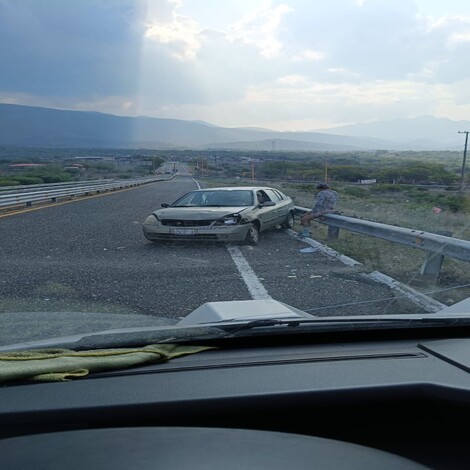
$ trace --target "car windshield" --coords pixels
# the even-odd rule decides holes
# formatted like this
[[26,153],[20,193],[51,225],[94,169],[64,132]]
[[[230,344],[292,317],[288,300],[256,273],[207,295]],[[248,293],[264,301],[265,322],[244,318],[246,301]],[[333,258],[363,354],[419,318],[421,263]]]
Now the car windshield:
[[246,190],[229,190],[231,191],[220,190],[216,191],[206,190],[197,191],[187,194],[171,205],[174,207],[197,207],[218,206],[222,207],[227,206],[227,207],[234,206],[249,206],[253,205],[253,195],[252,191]]
[[218,327],[223,323],[237,324],[237,334],[263,334],[271,328],[299,335],[318,318],[345,331],[365,318],[373,331],[386,316],[429,316],[453,307],[461,314],[470,313],[466,300],[470,298],[470,199],[467,148],[470,120],[469,95],[470,3],[465,1],[377,0],[0,0],[0,320],[0,347],[132,327],[134,332],[164,329],[150,338],[168,342],[187,326],[196,339],[228,334]]

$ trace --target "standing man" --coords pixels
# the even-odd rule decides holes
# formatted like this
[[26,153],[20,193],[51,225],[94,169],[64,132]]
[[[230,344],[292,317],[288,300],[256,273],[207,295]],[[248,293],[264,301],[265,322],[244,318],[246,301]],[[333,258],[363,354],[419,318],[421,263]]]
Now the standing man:
[[315,197],[315,203],[312,210],[304,214],[301,218],[301,225],[303,226],[303,230],[298,235],[302,238],[309,237],[310,235],[309,229],[310,221],[323,215],[334,211],[336,203],[338,199],[338,195],[336,191],[330,189],[329,185],[326,183],[320,183],[315,187],[319,190]]

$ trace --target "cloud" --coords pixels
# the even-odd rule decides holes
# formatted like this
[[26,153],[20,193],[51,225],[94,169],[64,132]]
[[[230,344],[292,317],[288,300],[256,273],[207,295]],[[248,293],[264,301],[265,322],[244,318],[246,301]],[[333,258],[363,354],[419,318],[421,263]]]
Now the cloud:
[[262,56],[268,58],[276,58],[284,45],[279,40],[277,36],[278,29],[285,14],[291,12],[292,8],[285,4],[274,6],[271,1],[266,1],[263,5],[252,12],[239,21],[231,25],[229,36],[232,41],[239,41],[243,43],[255,45],[259,50]]
[[0,59],[3,63],[0,78],[0,100],[5,101],[73,109],[205,120],[224,125],[245,126],[301,126],[305,128],[322,120],[327,124],[437,113],[461,115],[468,102],[464,87],[470,67],[470,12],[439,17],[426,14],[412,0],[376,0],[372,1],[344,0],[312,1],[304,0],[224,0],[223,7],[208,0],[81,0],[76,2],[59,0],[0,0]]
[[469,43],[470,41],[470,32],[466,32],[468,33],[455,33],[450,35],[449,38],[449,44],[451,47],[454,46],[465,43]]
[[31,0],[14,1],[4,0],[0,2],[0,60],[2,67],[0,78],[0,90],[61,97],[69,96],[82,97],[105,93],[116,94],[133,92],[136,82],[133,72],[138,66],[141,40],[136,23],[145,6],[140,0],[116,0],[112,2],[101,2],[97,0],[82,0],[78,2],[64,2],[57,0],[42,2]]
[[182,2],[170,2],[167,6],[174,5],[174,10],[170,12],[166,21],[159,21],[157,20],[147,24],[147,29],[145,35],[146,39],[154,40],[171,47],[171,54],[178,59],[183,60],[189,60],[194,59],[201,47],[200,36],[200,30],[197,23],[190,18],[178,14],[177,11],[181,6]]
[[326,55],[324,52],[322,52],[311,50],[303,50],[292,57],[293,62],[294,61],[318,61],[324,59]]
[[300,85],[304,84],[307,82],[307,78],[303,76],[299,75],[290,75],[279,78],[277,81],[278,84],[297,87]]

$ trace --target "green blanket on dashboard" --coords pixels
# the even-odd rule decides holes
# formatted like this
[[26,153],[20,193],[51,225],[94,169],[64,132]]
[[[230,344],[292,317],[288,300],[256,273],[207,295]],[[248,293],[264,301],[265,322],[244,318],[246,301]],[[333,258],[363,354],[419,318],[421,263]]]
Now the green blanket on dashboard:
[[209,350],[215,348],[204,346],[189,346],[174,344],[167,344],[161,345],[156,344],[138,348],[101,349],[82,351],[76,351],[64,349],[55,349],[29,350],[14,352],[0,353],[0,384],[16,381],[32,380],[41,381],[65,381],[75,378],[86,376],[90,373],[121,369],[153,363],[166,361],[174,358]]

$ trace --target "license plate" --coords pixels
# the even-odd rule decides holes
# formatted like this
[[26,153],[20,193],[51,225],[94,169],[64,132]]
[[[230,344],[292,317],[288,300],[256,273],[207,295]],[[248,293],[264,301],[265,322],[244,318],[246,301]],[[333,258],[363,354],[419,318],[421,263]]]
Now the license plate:
[[173,234],[178,235],[193,235],[195,234],[195,230],[193,229],[173,229]]

